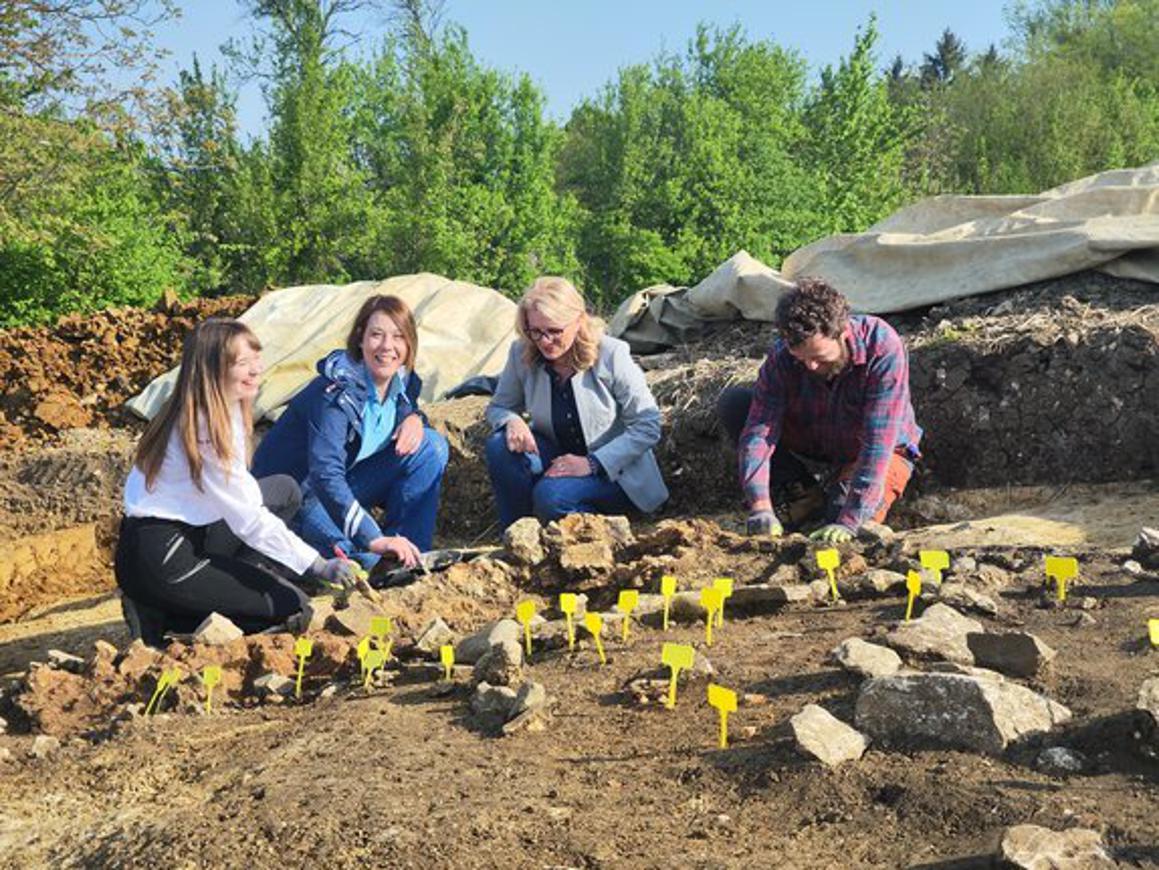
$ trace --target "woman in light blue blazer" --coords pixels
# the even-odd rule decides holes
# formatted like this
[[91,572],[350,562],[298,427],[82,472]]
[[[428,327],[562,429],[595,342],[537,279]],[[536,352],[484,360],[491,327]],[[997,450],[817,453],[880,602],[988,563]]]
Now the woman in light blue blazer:
[[503,529],[521,517],[535,515],[542,523],[576,512],[618,514],[633,506],[646,513],[656,509],[669,497],[653,451],[661,435],[660,413],[639,366],[632,360],[627,343],[604,334],[602,321],[587,314],[582,295],[569,281],[558,277],[540,277],[525,294],[517,309],[516,329],[520,336],[512,345],[496,391],[485,413],[493,432],[486,443],[486,459]]

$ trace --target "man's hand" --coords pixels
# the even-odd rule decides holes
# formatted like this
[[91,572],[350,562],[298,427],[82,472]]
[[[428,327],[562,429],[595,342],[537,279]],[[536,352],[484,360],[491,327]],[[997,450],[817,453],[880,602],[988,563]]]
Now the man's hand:
[[592,472],[590,463],[586,457],[569,454],[565,454],[555,458],[545,472],[545,476],[553,478],[560,477],[583,477],[590,476]]
[[846,543],[854,539],[855,533],[846,527],[840,524],[828,524],[816,530],[809,535],[810,540],[827,543],[834,544]]
[[424,433],[422,418],[417,414],[410,414],[400,424],[397,431],[395,446],[396,454],[402,456],[413,454],[421,444]]
[[783,533],[783,527],[772,510],[755,510],[750,513],[746,521],[746,534],[751,537],[768,537],[773,538],[780,537]]
[[506,434],[506,444],[509,451],[513,453],[538,453],[538,448],[530,428],[522,418],[512,417],[505,426]]

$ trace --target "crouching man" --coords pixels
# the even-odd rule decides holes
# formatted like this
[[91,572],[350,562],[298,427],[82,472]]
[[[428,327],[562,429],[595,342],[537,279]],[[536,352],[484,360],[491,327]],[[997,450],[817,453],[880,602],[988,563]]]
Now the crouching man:
[[881,522],[910,479],[922,431],[916,424],[910,397],[907,353],[899,336],[885,321],[873,316],[851,315],[847,300],[822,279],[803,279],[779,301],[775,315],[776,339],[753,388],[731,388],[722,394],[717,407],[723,426],[738,447],[740,481],[748,511],[747,530],[750,535],[777,536],[784,531],[780,517],[795,524],[822,523],[810,537],[835,544],[852,539],[865,521]]

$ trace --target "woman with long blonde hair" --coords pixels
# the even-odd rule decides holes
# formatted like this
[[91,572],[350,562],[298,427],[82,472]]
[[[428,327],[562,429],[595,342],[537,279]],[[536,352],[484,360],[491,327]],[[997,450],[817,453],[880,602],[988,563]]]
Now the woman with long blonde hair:
[[669,496],[653,452],[661,433],[660,414],[640,368],[631,358],[627,343],[605,335],[602,321],[588,313],[583,298],[575,286],[562,277],[547,276],[537,279],[524,295],[517,309],[516,328],[520,338],[514,342],[485,417],[494,431],[486,443],[486,457],[502,529],[523,516],[536,515],[543,523],[570,513],[622,513],[631,507],[651,513]]
[[320,560],[316,551],[290,531],[266,504],[273,502],[284,516],[292,515],[301,501],[295,482],[287,477],[259,482],[247,470],[252,424],[252,403],[258,392],[262,371],[259,341],[250,329],[236,320],[213,318],[198,325],[185,340],[178,379],[172,395],[143,435],[124,491],[124,513],[115,559],[115,571],[131,633],[151,644],[160,644],[166,631],[189,632],[214,610],[229,618],[245,631],[258,631],[308,613],[308,599],[288,578],[311,572],[332,583],[351,583],[354,572],[342,559]]

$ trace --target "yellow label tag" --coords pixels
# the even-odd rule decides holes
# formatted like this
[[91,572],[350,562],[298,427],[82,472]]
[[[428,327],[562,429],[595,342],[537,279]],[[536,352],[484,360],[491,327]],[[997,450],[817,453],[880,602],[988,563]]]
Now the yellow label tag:
[[384,652],[385,658],[389,660],[393,643],[388,641],[388,637],[393,631],[393,623],[390,616],[372,616],[370,623],[370,634],[374,638],[378,648]]
[[831,571],[838,567],[840,563],[840,558],[838,550],[833,547],[828,549],[816,551],[815,556],[817,564],[822,570]]
[[680,670],[691,668],[695,658],[695,652],[692,646],[672,643],[664,643],[662,647],[662,664],[671,668],[671,676],[669,690],[666,706],[670,709],[674,708],[676,704],[677,679]]
[[531,621],[535,614],[536,608],[534,600],[525,600],[518,603],[516,607],[516,615],[517,619],[523,626],[525,639],[526,655],[530,657],[532,650]]
[[720,590],[710,587],[703,587],[700,592],[700,602],[706,611],[706,646],[712,646],[712,630],[717,611],[721,608],[722,600]]
[[367,636],[361,639],[357,645],[356,650],[361,667],[362,675],[365,676],[366,668],[366,658],[371,648],[371,638]]
[[382,668],[386,661],[385,652],[379,648],[368,651],[363,663],[364,667],[363,687],[368,689],[374,671]]
[[452,677],[453,669],[455,658],[453,645],[447,644],[440,646],[440,660],[445,672],[445,678],[449,681]]
[[573,593],[561,593],[559,596],[559,608],[565,615],[567,630],[569,650],[573,650],[575,643],[575,631],[574,627],[573,616],[577,608],[577,596]]
[[668,631],[671,599],[675,593],[677,588],[677,578],[672,575],[663,575],[661,578],[661,593],[664,597],[663,618],[662,625],[664,631]]
[[201,674],[201,680],[206,689],[206,712],[212,712],[212,697],[214,687],[219,684],[222,678],[222,668],[218,665],[207,665],[203,670]]
[[183,676],[180,670],[175,668],[164,669],[158,681],[153,694],[145,710],[145,715],[149,715],[154,712],[161,700],[167,692],[169,688],[179,682]]
[[1077,559],[1073,557],[1045,556],[1045,572],[1047,576],[1053,578],[1057,581],[1065,582],[1077,576],[1078,572],[1078,566]]
[[941,572],[949,568],[950,560],[948,552],[941,550],[921,550],[919,554],[920,563],[924,569],[931,571],[934,575],[936,583],[940,584],[942,580]]
[[1159,619],[1153,619],[1155,618],[1149,620],[1148,624],[1150,640],[1153,646],[1159,647]]
[[708,703],[719,711],[720,717],[720,731],[719,744],[722,749],[727,748],[727,729],[728,713],[737,711],[737,697],[735,691],[710,683],[707,690]]
[[639,600],[639,595],[638,590],[621,590],[618,596],[617,609],[623,615],[622,626],[622,642],[626,644],[628,642],[631,617],[631,612],[638,606]]
[[724,607],[726,600],[733,594],[733,578],[729,577],[719,577],[714,580],[713,586],[721,593],[721,602],[720,607],[717,612],[717,622],[718,626],[723,626],[724,618]]
[[921,574],[917,571],[910,570],[907,574],[906,587],[908,595],[905,621],[910,621],[912,614],[913,605],[916,598],[921,594],[922,588]]
[[584,618],[584,624],[587,629],[594,639],[601,664],[606,664],[606,658],[602,640],[603,620],[599,613],[591,612],[586,612]]
[[295,697],[300,699],[301,693],[301,686],[303,678],[306,659],[311,655],[313,647],[313,640],[307,637],[298,637],[295,642],[294,651],[299,660],[295,688]]

